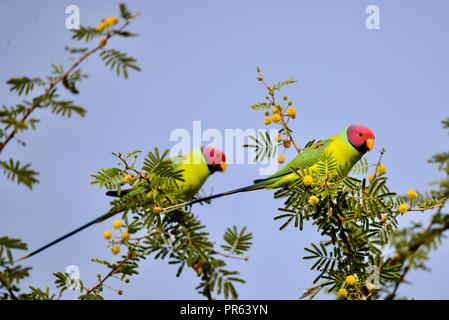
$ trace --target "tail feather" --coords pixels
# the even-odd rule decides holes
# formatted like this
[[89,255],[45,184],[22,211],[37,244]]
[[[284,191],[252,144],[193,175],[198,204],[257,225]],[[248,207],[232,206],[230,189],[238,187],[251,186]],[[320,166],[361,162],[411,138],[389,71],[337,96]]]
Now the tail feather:
[[[179,204],[169,207],[164,208],[161,212],[161,214],[165,214],[182,208],[187,206],[221,197],[243,192],[251,191],[260,189],[264,188],[266,181],[263,181],[259,183],[255,183],[251,185],[221,193],[193,200]],[[15,261],[16,262],[29,258],[47,249],[68,238],[93,225],[101,222],[125,210],[120,210],[116,211],[111,211],[104,214],[70,232],[66,234],[30,253],[20,258]],[[134,194],[129,192],[133,189],[121,190],[120,195],[115,191],[108,191],[106,194],[111,196],[122,196],[126,194]],[[137,192],[135,193],[140,193],[140,188],[133,190]]]
[[178,204],[162,209],[161,214],[166,214],[173,211],[178,210],[184,207],[218,198],[242,192],[246,192],[256,190],[263,189],[266,183],[266,181],[262,181],[259,183],[255,183],[251,185],[235,189],[225,192],[193,200]]
[[97,223],[99,223],[121,212],[123,212],[123,210],[120,210],[116,211],[110,211],[94,219],[87,223],[68,233],[43,246],[24,256],[14,261],[16,262],[29,258],[47,249],[68,238],[93,225]]
[[121,190],[119,195],[118,191],[114,190],[107,191],[105,194],[108,196],[115,197],[121,197],[129,193],[132,189],[124,189],[126,190]]

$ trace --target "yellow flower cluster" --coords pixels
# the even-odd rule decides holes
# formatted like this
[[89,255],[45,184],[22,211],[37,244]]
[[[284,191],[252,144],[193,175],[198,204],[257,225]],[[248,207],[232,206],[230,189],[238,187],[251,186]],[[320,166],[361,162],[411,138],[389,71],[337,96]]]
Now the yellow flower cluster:
[[416,190],[412,189],[409,189],[407,192],[407,197],[408,195],[409,199],[413,201],[414,200],[418,197],[418,192],[417,194]]
[[312,185],[314,181],[312,176],[308,175],[304,176],[303,180],[303,184],[307,186],[308,186]]
[[[277,123],[281,122],[283,117],[286,115],[287,116],[294,119],[297,115],[297,111],[295,107],[290,106],[291,102],[288,103],[289,106],[284,113],[281,105],[277,105],[273,106],[271,110],[271,114],[268,112],[265,113],[265,117],[263,121],[265,125],[268,125],[272,123],[272,122]],[[277,141],[280,142],[281,140]]]
[[278,158],[278,163],[282,164],[283,163],[285,162],[285,156],[283,155],[279,155]]
[[120,247],[118,246],[112,246],[111,251],[114,255],[116,255],[120,253]]
[[340,288],[337,293],[339,298],[345,299],[346,297],[347,299],[348,293],[347,289],[343,288]]
[[127,174],[124,178],[125,183],[131,184],[132,183],[134,178],[133,177],[131,174]]
[[402,204],[398,207],[398,212],[402,214],[403,214],[409,210],[409,208],[407,204],[404,203]]
[[119,21],[119,19],[118,18],[114,16],[112,16],[102,19],[102,23],[101,21],[96,27],[96,29],[98,32],[102,32],[109,27],[116,25]]
[[348,275],[345,280],[347,285],[352,286],[356,284],[357,282],[357,278],[353,275]]
[[317,196],[313,195],[309,198],[309,201],[308,201],[310,205],[315,206],[319,203],[319,198]]
[[160,213],[162,210],[162,208],[156,206],[152,208],[152,212],[156,215],[160,214]]
[[122,225],[122,221],[118,219],[118,220],[113,221],[113,224],[112,224],[114,228],[115,229],[119,229]]
[[[115,244],[111,247],[111,252],[115,255],[119,254],[120,252],[120,248],[118,245],[114,245],[119,241],[111,240],[113,235],[112,231],[110,230],[104,230],[103,235],[104,239],[110,241],[111,244]],[[128,231],[123,231],[120,236],[120,240],[122,244],[130,240],[130,235]],[[122,221],[118,219],[113,221],[112,225],[114,229],[120,229],[122,226]]]
[[376,171],[378,175],[382,175],[382,174],[386,173],[387,170],[385,165],[383,164],[379,164],[376,169]]

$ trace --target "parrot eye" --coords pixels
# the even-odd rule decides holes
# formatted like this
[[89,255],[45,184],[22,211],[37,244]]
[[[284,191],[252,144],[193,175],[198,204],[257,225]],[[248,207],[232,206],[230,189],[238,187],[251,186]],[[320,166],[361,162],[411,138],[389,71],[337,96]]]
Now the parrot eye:
[[359,135],[359,137],[363,137],[363,134],[361,132],[357,135]]

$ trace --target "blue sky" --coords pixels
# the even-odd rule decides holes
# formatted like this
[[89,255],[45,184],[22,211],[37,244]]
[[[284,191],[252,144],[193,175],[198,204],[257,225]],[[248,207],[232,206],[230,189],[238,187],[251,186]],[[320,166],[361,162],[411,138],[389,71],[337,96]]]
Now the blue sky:
[[[256,78],[255,67],[261,66],[269,81],[297,78],[301,81],[285,91],[298,107],[298,116],[293,128],[297,140],[303,143],[313,138],[326,138],[352,123],[364,123],[376,132],[376,149],[367,158],[374,163],[380,146],[387,149],[385,160],[389,172],[391,189],[403,193],[409,188],[428,190],[430,182],[440,176],[435,167],[426,163],[433,153],[447,149],[448,135],[441,129],[440,121],[448,115],[449,92],[447,88],[449,46],[446,40],[449,36],[448,1],[442,1],[201,1],[131,1],[129,7],[142,13],[131,29],[139,33],[141,37],[126,40],[114,39],[107,45],[125,50],[138,59],[143,72],[131,74],[128,80],[119,79],[96,57],[88,60],[82,69],[91,76],[80,87],[81,93],[75,101],[89,109],[86,118],[63,119],[43,111],[37,113],[42,119],[37,131],[20,135],[27,145],[10,144],[2,155],[33,164],[40,172],[41,184],[31,191],[0,178],[1,210],[0,234],[21,238],[35,248],[87,221],[108,209],[108,200],[102,192],[89,184],[91,173],[115,163],[110,152],[171,147],[170,134],[176,128],[191,129],[193,120],[201,120],[203,128],[262,128],[262,115],[250,110],[249,105],[262,99],[265,93]],[[231,266],[239,270],[248,283],[238,288],[242,299],[296,299],[311,285],[314,274],[308,271],[310,264],[302,260],[303,248],[320,237],[309,224],[302,233],[292,229],[280,232],[274,218],[280,205],[269,192],[260,191],[217,200],[210,206],[196,206],[195,212],[207,226],[214,240],[219,241],[227,226],[247,226],[254,234],[254,245],[249,254],[250,262],[230,261]],[[65,7],[73,3],[81,7],[81,24],[94,25],[102,18],[117,13],[117,1],[0,1],[0,104],[11,105],[20,100],[6,88],[5,80],[15,76],[46,76],[52,63],[68,63],[63,47],[71,44],[69,31],[65,27]],[[67,265],[78,265],[83,279],[88,285],[93,283],[97,272],[105,270],[89,261],[94,257],[111,257],[102,236],[102,231],[110,226],[110,222],[95,226],[26,262],[33,266],[32,277],[24,284],[45,287],[53,282],[52,272],[64,271]],[[114,285],[125,290],[124,298],[149,299],[201,298],[194,290],[198,280],[192,270],[175,279],[175,267],[149,259],[141,265],[140,274],[127,285]],[[430,265],[432,272],[414,272],[409,275],[413,285],[404,286],[401,291],[411,297],[427,299],[448,299],[448,245],[445,241],[439,251],[431,255]],[[259,175],[257,165],[230,165],[226,174],[216,174],[206,183],[205,190],[222,191],[248,184]],[[373,32],[365,28],[365,7],[371,4],[379,5],[381,29]],[[399,221],[405,224],[411,220],[426,220],[429,214],[411,213]],[[105,291],[106,298],[117,298],[116,293]]]

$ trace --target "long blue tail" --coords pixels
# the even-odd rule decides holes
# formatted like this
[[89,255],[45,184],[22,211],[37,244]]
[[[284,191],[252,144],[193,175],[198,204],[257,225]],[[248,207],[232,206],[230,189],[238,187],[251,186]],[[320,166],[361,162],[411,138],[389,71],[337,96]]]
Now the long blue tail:
[[161,214],[166,214],[173,211],[180,209],[184,207],[199,203],[226,196],[242,192],[244,192],[262,189],[265,184],[265,181],[260,181],[262,182],[255,183],[251,185],[239,188],[225,192],[213,195],[208,196],[201,198],[192,200],[182,203],[178,204],[162,209]]
[[93,225],[97,223],[99,223],[121,212],[123,212],[123,210],[118,210],[120,211],[116,211],[108,212],[94,219],[87,223],[68,233],[62,236],[32,252],[14,261],[16,262],[29,258],[47,249],[68,238]]
[[[124,211],[120,210],[118,211],[108,212],[79,227],[76,229],[66,234],[30,253],[20,258],[15,261],[16,262],[29,258],[45,250],[70,237],[91,226]],[[182,208],[187,206],[221,197],[237,193],[248,191],[256,190],[262,188],[264,183],[260,182],[244,187],[221,193],[193,200],[165,208],[160,212],[165,214]]]

